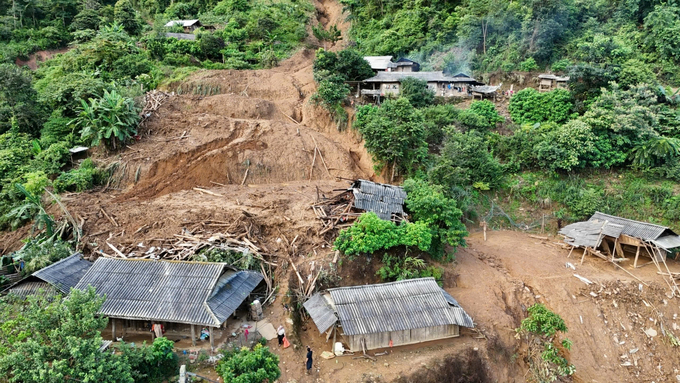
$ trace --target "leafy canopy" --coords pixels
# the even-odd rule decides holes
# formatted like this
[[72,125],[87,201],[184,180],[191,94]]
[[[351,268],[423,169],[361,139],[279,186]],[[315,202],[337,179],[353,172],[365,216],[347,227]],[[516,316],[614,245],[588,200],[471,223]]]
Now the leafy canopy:
[[231,352],[227,352],[224,356],[218,363],[216,369],[217,373],[222,377],[225,383],[254,383],[273,382],[279,378],[281,374],[279,367],[279,357],[270,351],[268,347],[264,347],[259,343],[251,350],[245,347],[238,351]]

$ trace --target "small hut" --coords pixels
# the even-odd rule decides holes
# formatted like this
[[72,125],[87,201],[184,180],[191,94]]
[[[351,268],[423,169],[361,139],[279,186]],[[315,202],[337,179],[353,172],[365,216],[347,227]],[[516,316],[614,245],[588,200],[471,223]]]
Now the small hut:
[[303,304],[321,334],[328,331],[327,340],[333,332],[335,338],[338,330],[352,352],[405,345],[460,336],[460,327],[474,327],[472,319],[449,294],[439,287],[433,278],[420,278],[380,284],[334,288],[324,293],[317,293]]
[[418,62],[405,58],[401,58],[395,62],[396,66],[393,70],[397,72],[416,72],[420,71],[420,65]]
[[541,74],[538,76],[539,80],[539,92],[547,92],[556,89],[568,89],[568,85],[569,77],[562,77],[551,74]]
[[166,23],[164,27],[170,28],[176,26],[180,26],[184,28],[185,33],[190,33],[197,29],[201,27],[202,25],[198,19],[194,19],[190,20],[172,20]]
[[363,59],[369,63],[374,72],[389,71],[396,68],[398,66],[390,60],[392,60],[392,56],[364,56]]
[[84,291],[89,286],[95,286],[97,293],[107,296],[99,313],[110,318],[112,336],[115,340],[117,323],[122,323],[122,333],[149,334],[152,325],[161,324],[171,333],[182,335],[186,333],[186,327],[190,327],[192,343],[195,343],[196,335],[195,326],[209,328],[211,347],[214,341],[213,330],[226,324],[227,319],[239,308],[263,279],[262,274],[251,271],[232,271],[223,263],[192,262],[128,259],[117,259],[100,257],[81,279],[76,288]]
[[488,98],[492,98],[496,101],[497,90],[501,88],[502,84],[495,86],[486,85],[476,86],[471,86],[471,92],[473,99],[478,97],[481,99]]

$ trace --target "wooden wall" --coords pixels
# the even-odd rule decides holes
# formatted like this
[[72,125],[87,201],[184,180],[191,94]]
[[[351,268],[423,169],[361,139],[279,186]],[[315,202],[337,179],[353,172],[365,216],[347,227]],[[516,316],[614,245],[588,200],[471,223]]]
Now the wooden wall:
[[458,325],[445,325],[443,326],[437,326],[393,332],[387,332],[357,335],[347,336],[349,342],[350,350],[356,352],[362,350],[361,341],[363,337],[366,341],[367,350],[389,347],[390,340],[392,340],[394,346],[404,345],[424,342],[434,340],[455,337],[459,336],[460,332]]

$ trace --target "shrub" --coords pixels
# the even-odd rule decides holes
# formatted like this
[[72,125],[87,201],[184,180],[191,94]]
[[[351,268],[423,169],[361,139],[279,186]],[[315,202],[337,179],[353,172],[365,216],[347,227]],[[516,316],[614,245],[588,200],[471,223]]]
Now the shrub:
[[202,33],[198,41],[198,44],[202,57],[208,59],[221,59],[221,55],[220,51],[224,48],[225,45],[223,40],[219,37],[213,34],[206,33]]
[[487,100],[481,101],[473,101],[470,106],[469,110],[479,116],[484,120],[486,129],[492,129],[496,127],[496,124],[504,121],[504,118],[499,115],[493,103]]
[[397,226],[394,222],[380,219],[374,212],[369,212],[361,215],[353,225],[346,229],[343,229],[339,234],[334,244],[336,250],[340,250],[344,254],[349,256],[352,260],[354,255],[365,254],[372,254],[380,250],[386,250],[398,246],[409,246],[416,247],[423,251],[429,250],[432,238],[428,228],[424,224],[411,223],[405,222]]
[[424,138],[427,143],[431,145],[438,145],[443,141],[444,135],[444,128],[453,125],[459,118],[460,111],[454,106],[450,104],[445,104],[443,105],[435,105],[421,109],[424,119],[425,134]]
[[530,57],[520,63],[519,66],[519,70],[522,71],[528,72],[533,71],[538,69],[538,65],[533,57]]
[[[445,252],[444,245],[451,245],[454,249],[458,246],[466,246],[464,237],[469,234],[461,220],[462,212],[458,207],[455,200],[446,197],[439,186],[429,184],[423,180],[415,179],[409,179],[404,182],[404,188],[407,194],[405,205],[414,222],[425,224],[428,228],[432,236],[432,243],[428,251],[435,258],[442,258]],[[446,259],[451,260],[453,255],[448,255]]]
[[555,72],[562,72],[566,71],[567,68],[572,65],[570,60],[565,58],[566,59],[561,59],[552,64],[551,69]]
[[83,139],[89,142],[94,146],[98,145],[103,139],[109,147],[116,149],[117,144],[122,144],[128,139],[137,133],[137,124],[139,120],[138,110],[131,98],[127,98],[112,90],[111,92],[105,91],[103,96],[98,99],[89,99],[89,104],[83,100],[80,101],[82,105],[79,116],[71,122],[81,129],[81,135]]
[[54,188],[56,192],[60,193],[65,191],[80,192],[87,190],[99,183],[100,183],[103,173],[97,169],[91,159],[86,159],[81,164],[78,169],[73,169],[67,172],[62,173],[54,182]]
[[[522,321],[521,326],[517,330],[518,334],[523,334],[528,338],[530,350],[536,346],[536,342],[531,341],[529,338],[534,337],[538,340],[538,347],[543,350],[540,354],[540,359],[530,352],[530,369],[536,378],[540,381],[552,382],[558,379],[558,377],[564,377],[572,375],[575,371],[575,367],[568,362],[565,358],[561,356],[558,349],[555,344],[554,339],[558,332],[565,333],[568,331],[566,325],[560,316],[547,309],[544,305],[537,303],[527,309],[529,316]],[[567,350],[571,349],[571,340],[564,338],[560,345]]]
[[417,257],[404,256],[402,257],[385,254],[382,259],[383,266],[375,273],[380,277],[382,281],[394,281],[417,278],[432,277],[440,283],[443,275],[443,268],[435,266],[428,266],[426,262],[422,259]]
[[419,108],[430,106],[434,102],[435,92],[429,88],[426,81],[410,77],[408,77],[400,82],[400,96],[408,100],[414,107]]
[[526,88],[516,93],[512,98],[508,108],[513,122],[519,124],[549,122],[561,123],[566,121],[570,118],[573,107],[573,103],[569,91],[562,89],[557,89],[550,92],[540,93],[536,90],[532,88]]
[[227,352],[222,360],[219,361],[216,368],[217,373],[222,377],[225,383],[250,383],[273,382],[279,378],[281,374],[279,367],[279,357],[270,351],[268,347],[264,347],[259,343],[255,345],[252,351],[245,347],[237,352]]

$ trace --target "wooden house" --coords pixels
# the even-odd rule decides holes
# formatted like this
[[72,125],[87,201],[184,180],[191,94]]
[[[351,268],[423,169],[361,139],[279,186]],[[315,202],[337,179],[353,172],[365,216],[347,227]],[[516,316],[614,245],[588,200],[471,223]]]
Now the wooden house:
[[[186,334],[186,328],[190,326],[192,343],[196,338],[196,325],[209,330],[211,347],[214,341],[213,330],[225,325],[227,320],[244,302],[263,279],[262,274],[251,271],[232,271],[223,263],[192,262],[130,259],[115,259],[102,257],[96,260],[75,287],[83,291],[93,285],[98,293],[107,296],[99,313],[110,318],[111,333],[114,340],[117,334],[140,333],[149,335],[151,326],[161,323],[169,334]],[[122,324],[121,333],[117,333],[117,327]]]
[[420,65],[419,63],[409,59],[405,58],[401,58],[395,62],[396,66],[397,67],[393,69],[393,71],[400,72],[416,72],[420,71]]
[[201,27],[202,25],[198,19],[193,19],[191,20],[172,20],[166,23],[164,27],[170,28],[176,26],[182,26],[185,33],[190,33],[197,29]]
[[460,336],[460,327],[474,327],[473,321],[452,296],[438,286],[434,278],[420,278],[380,284],[334,288],[322,293],[317,293],[304,303],[305,308],[321,333],[327,332],[326,338],[341,336],[351,351],[358,351],[400,346]]
[[551,74],[541,74],[538,76],[539,82],[539,92],[547,92],[556,89],[568,89],[568,85],[569,77],[562,77]]

